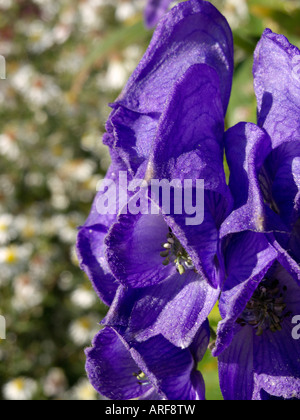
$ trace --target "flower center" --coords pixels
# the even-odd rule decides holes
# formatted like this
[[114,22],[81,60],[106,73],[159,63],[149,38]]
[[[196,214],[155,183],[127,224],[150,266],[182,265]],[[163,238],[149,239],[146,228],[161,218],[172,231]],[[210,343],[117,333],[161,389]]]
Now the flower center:
[[148,385],[150,384],[149,380],[145,374],[144,372],[140,371],[138,372],[140,373],[134,373],[133,375],[137,378],[138,382],[139,385],[144,386]]
[[163,265],[167,265],[173,262],[176,266],[176,268],[180,275],[184,274],[186,270],[195,269],[192,261],[188,254],[179,241],[172,232],[172,231],[169,227],[169,232],[167,236],[167,241],[161,246],[165,249],[159,255],[164,258]]
[[270,281],[266,279],[261,282],[261,283],[251,298],[241,316],[236,322],[242,326],[251,325],[256,331],[256,335],[261,336],[265,330],[270,330],[271,332],[282,331],[282,323],[284,319],[291,316],[291,312],[287,311],[284,301],[287,288],[286,286],[280,287],[278,280]]

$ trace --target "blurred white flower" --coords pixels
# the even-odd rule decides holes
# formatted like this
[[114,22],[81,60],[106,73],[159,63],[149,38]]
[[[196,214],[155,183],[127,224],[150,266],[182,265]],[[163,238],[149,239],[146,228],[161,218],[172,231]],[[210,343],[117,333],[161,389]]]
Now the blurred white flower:
[[9,245],[4,247],[0,247],[0,273],[1,271],[0,283],[17,275],[28,266],[28,261],[32,253],[33,248],[31,244],[26,243],[21,245]]
[[82,286],[77,289],[71,294],[71,301],[76,305],[83,309],[89,309],[96,301],[96,295],[94,291],[84,286]]
[[90,343],[92,339],[100,329],[98,322],[95,317],[90,315],[82,317],[71,323],[70,328],[70,334],[71,338],[76,345],[81,346]]
[[41,53],[53,46],[55,42],[53,31],[47,28],[47,26],[40,20],[36,20],[28,25],[28,23],[24,23],[25,27],[23,31],[24,35],[26,35],[28,44],[28,48],[31,52],[36,53]]
[[67,384],[67,380],[63,370],[60,368],[53,367],[55,368],[50,369],[45,379],[44,380],[43,386],[44,394],[48,397],[54,397],[63,394],[66,390]]
[[4,9],[5,10],[9,9],[12,5],[12,0],[0,0],[0,9]]
[[119,90],[123,87],[126,82],[128,78],[128,72],[124,66],[123,62],[116,58],[112,58],[108,64],[107,70],[105,74],[100,73],[97,79],[97,83],[100,89],[101,89],[105,92],[111,90]]
[[12,304],[14,308],[18,311],[23,311],[34,307],[40,304],[43,300],[43,296],[40,285],[37,281],[27,274],[22,274],[15,279],[13,284],[14,288],[14,295],[12,300]]
[[25,215],[18,215],[15,219],[15,224],[17,232],[18,230],[18,234],[22,239],[27,240],[29,240],[33,238],[40,233],[41,229],[41,224],[40,219],[39,221],[37,217],[33,217]]
[[48,234],[52,233],[52,235],[57,235],[62,242],[72,244],[76,241],[77,233],[77,227],[83,224],[84,218],[78,213],[73,212],[68,215],[59,214],[52,217],[50,222],[49,219],[46,224],[47,226],[47,230]]
[[58,169],[58,173],[61,178],[64,179],[70,178],[71,179],[78,182],[85,182],[91,177],[94,172],[96,168],[96,164],[92,160],[86,159],[81,159],[79,160],[73,160],[64,162]]
[[81,22],[81,29],[85,31],[100,30],[103,26],[103,21],[101,17],[100,8],[104,5],[103,0],[81,0],[79,3],[79,10]]
[[42,18],[46,21],[48,21],[54,18],[57,13],[63,2],[59,1],[47,0],[32,0],[34,3],[38,5],[41,10],[42,14]]
[[37,382],[29,378],[24,377],[20,377],[6,383],[3,388],[3,395],[6,400],[31,400],[36,392],[37,390]]
[[11,83],[14,88],[21,94],[22,94],[27,103],[28,103],[35,108],[40,108],[50,104],[54,104],[57,106],[59,104],[62,94],[60,89],[55,83],[51,77],[38,74],[31,65],[25,64],[18,69],[11,77]]
[[140,11],[141,11],[145,4],[139,0],[138,1],[134,0],[129,0],[131,1],[125,0],[127,1],[123,1],[117,6],[115,15],[117,20],[121,21],[122,22],[132,18]]
[[2,264],[5,265],[14,265],[23,263],[28,261],[28,259],[32,251],[32,245],[30,244],[24,244],[20,245],[12,245],[5,247],[1,247],[0,250],[0,268]]
[[96,391],[92,386],[87,379],[81,379],[74,387],[72,390],[72,395],[75,400],[97,400],[98,395]]
[[14,225],[14,218],[9,214],[3,214],[1,215],[0,216],[0,245],[4,245],[6,244],[16,237],[17,233],[16,229]]
[[245,20],[246,20],[249,15],[248,5],[247,4],[247,0],[213,0],[212,2],[224,15],[228,21],[232,29],[236,28]]
[[17,140],[14,134],[12,133],[8,133],[8,132],[0,135],[0,154],[4,156],[8,159],[12,161],[16,161],[19,157],[20,155],[20,151]]

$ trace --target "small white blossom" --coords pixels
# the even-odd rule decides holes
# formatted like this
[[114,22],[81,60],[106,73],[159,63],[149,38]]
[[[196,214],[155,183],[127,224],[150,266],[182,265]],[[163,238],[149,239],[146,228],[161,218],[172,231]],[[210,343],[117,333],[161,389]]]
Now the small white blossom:
[[3,388],[3,395],[6,400],[31,400],[36,392],[37,390],[37,383],[33,380],[29,378],[24,377],[20,377],[6,383]]

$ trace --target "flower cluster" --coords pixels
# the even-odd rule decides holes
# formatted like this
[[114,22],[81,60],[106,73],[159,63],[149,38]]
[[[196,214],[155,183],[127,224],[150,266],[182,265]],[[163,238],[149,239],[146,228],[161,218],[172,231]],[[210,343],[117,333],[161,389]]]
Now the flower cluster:
[[[0,315],[6,319],[6,340],[0,340],[0,399],[97,399],[97,394],[85,377],[83,346],[87,345],[98,330],[99,313],[104,316],[106,308],[98,302],[90,284],[79,268],[74,249],[78,225],[83,223],[97,184],[108,168],[110,159],[105,147],[98,144],[99,132],[99,108],[104,120],[106,105],[116,94],[136,65],[140,57],[144,39],[122,44],[120,51],[110,50],[103,59],[101,68],[89,77],[84,90],[73,93],[73,86],[78,86],[77,77],[90,51],[104,41],[110,32],[129,26],[127,19],[141,19],[141,1],[122,1],[122,8],[118,0],[87,0],[83,1],[63,0],[1,0],[0,5],[0,55],[6,62],[6,78],[0,80],[0,287]],[[122,10],[130,5],[130,18]]]
[[[293,317],[300,314],[300,201],[300,124],[300,78],[299,73],[300,51],[283,36],[266,30],[258,43],[254,58],[254,83],[258,106],[258,123],[240,123],[226,131],[224,122],[231,91],[233,72],[233,40],[231,30],[226,20],[211,3],[200,0],[190,0],[176,6],[160,20],[148,49],[117,100],[112,105],[112,111],[107,122],[104,143],[109,147],[112,163],[107,175],[108,190],[98,192],[88,219],[79,230],[77,248],[81,267],[89,276],[99,297],[110,307],[100,331],[87,351],[87,372],[91,383],[100,394],[111,399],[167,399],[174,400],[205,399],[205,384],[197,367],[208,347],[211,333],[207,319],[218,301],[222,318],[211,346],[214,356],[218,357],[221,390],[225,399],[300,399],[300,342],[293,337]],[[161,200],[148,187],[153,179],[170,182],[191,180],[192,193],[196,193],[195,180],[204,179],[204,216],[202,224],[190,227],[186,222],[187,211],[178,212],[174,198],[169,213]],[[108,206],[106,214],[98,212],[98,201],[115,194],[120,172],[125,173],[130,181],[143,179],[145,188],[137,188],[131,192],[118,215]],[[226,182],[223,158],[225,151],[230,173],[229,186]],[[128,214],[126,208],[139,202],[139,212]],[[144,207],[145,203],[156,206],[156,214],[149,214]],[[150,2],[165,7],[168,1]]]

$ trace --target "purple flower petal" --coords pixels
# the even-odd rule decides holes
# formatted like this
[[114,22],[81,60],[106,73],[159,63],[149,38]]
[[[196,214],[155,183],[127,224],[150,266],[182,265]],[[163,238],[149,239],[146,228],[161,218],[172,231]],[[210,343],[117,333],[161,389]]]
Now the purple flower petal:
[[[278,253],[278,254],[277,258],[279,262],[294,279],[300,286],[300,267],[296,260],[292,258],[288,251],[286,249],[290,250],[290,246],[286,246],[286,248],[283,248],[280,244],[273,236],[274,235],[268,235],[268,238],[270,242],[274,248]],[[296,240],[296,234],[292,234],[291,236],[291,240],[289,244],[293,247],[294,243]],[[299,249],[297,244],[298,253]]]
[[261,231],[265,229],[265,223],[266,219],[264,202],[258,179],[258,175],[265,159],[271,150],[271,143],[268,134],[253,124],[240,123],[226,132],[225,139],[225,147],[227,160],[230,171],[230,181],[229,186],[233,196],[235,209],[226,220],[221,229],[221,235],[224,236],[228,234],[248,230]]
[[114,149],[125,162],[132,174],[135,174],[144,159],[148,160],[158,122],[175,84],[189,68],[195,64],[206,64],[216,71],[220,90],[223,116],[225,115],[229,99],[231,89],[233,69],[233,43],[231,30],[226,20],[210,3],[197,0],[193,0],[178,5],[162,19],[155,32],[149,47],[139,65],[132,75],[122,93],[112,106],[113,110],[107,124],[109,134],[106,138],[108,145]]
[[[205,193],[204,220],[202,224],[194,226],[186,226],[186,215],[178,215],[166,216],[166,220],[173,232],[189,255],[199,275],[213,287],[216,288],[220,287],[224,279],[224,267],[223,256],[220,249],[221,245],[219,239],[219,226],[217,222],[220,212],[222,215],[226,214],[226,209],[224,212],[224,207],[225,201],[221,195]],[[212,202],[212,206],[208,205]]]
[[[90,381],[97,391],[107,397],[114,400],[136,398],[151,399],[155,396],[171,400],[187,400],[204,399],[204,383],[200,373],[196,373],[197,363],[189,349],[182,350],[174,346],[161,336],[157,336],[143,343],[133,342],[129,345],[115,329],[107,327],[98,333],[93,342],[93,347],[86,350],[87,359],[86,368]],[[197,337],[197,343],[201,348],[208,344],[207,325],[204,332],[200,331]]]
[[150,29],[154,28],[165,13],[167,10],[172,0],[148,0],[145,8],[144,13],[145,24],[148,29]]
[[[273,396],[289,399],[295,398],[300,400],[300,367],[299,362],[300,348],[300,344],[299,340],[294,340],[291,335],[291,330],[292,326],[290,321],[288,319],[282,324],[283,330],[277,333],[267,333],[260,337],[254,337],[255,358],[254,362],[255,380],[255,389],[260,391],[262,389]],[[299,293],[298,291],[298,309],[300,309]]]
[[300,55],[299,49],[294,46],[282,35],[278,35],[267,29],[264,33],[256,49],[254,60],[254,82],[258,105],[258,123],[267,131],[271,138],[273,151],[267,159],[263,173],[264,183],[269,185],[265,195],[266,200],[273,205],[280,214],[285,223],[294,223],[300,215],[298,200],[300,188],[300,150],[299,146],[300,130],[299,114],[300,110],[300,75],[299,71]]
[[[203,167],[191,166],[191,174],[189,174],[188,167],[181,165],[180,158],[196,151],[205,163],[209,163],[212,176],[216,165],[222,167],[223,160],[222,143],[224,128],[224,122],[223,111],[220,93],[220,82],[217,72],[212,68],[204,64],[195,64],[190,67],[176,82],[170,94],[164,110],[161,116],[149,164],[148,178],[169,179],[200,179],[196,171],[203,172]],[[213,182],[208,177],[207,182]],[[215,184],[216,174],[213,179]]]
[[[117,152],[125,164],[131,175],[137,174],[139,167],[148,159],[155,136],[160,115],[159,113],[155,113],[143,114],[129,110],[123,107],[119,107],[112,111],[112,112],[107,123],[107,128],[111,134],[110,136],[106,137],[106,141],[105,144]],[[144,177],[143,173],[140,177]]]
[[218,356],[231,342],[235,333],[235,327],[236,321],[255,291],[260,282],[276,260],[278,254],[264,235],[250,232],[240,233],[235,235],[228,246],[225,257],[226,261],[226,269],[228,276],[221,295],[219,308],[223,321],[219,324],[218,331],[218,336],[213,355]]
[[116,103],[136,112],[146,114],[156,112],[161,113],[170,91],[173,85],[190,66],[197,63],[204,63],[215,69],[219,75],[224,113],[225,114],[231,90],[233,67],[233,42],[231,30],[226,20],[216,8],[208,2],[196,0],[181,3],[172,9],[160,22],[154,34],[153,38],[147,51],[136,70],[131,77]]
[[107,228],[102,225],[93,225],[93,226],[81,228],[78,234],[77,243],[77,252],[81,268],[85,271],[91,281],[96,292],[102,301],[108,305],[112,303],[118,287],[118,283],[113,276],[110,271],[104,256],[105,254],[104,240],[107,233]]
[[152,285],[160,282],[176,271],[175,265],[171,264],[164,266],[163,264],[164,258],[159,254],[164,250],[163,245],[166,241],[169,230],[167,225],[161,215],[142,214],[134,215],[120,215],[117,222],[111,230],[106,242],[108,246],[107,252],[107,256],[110,267],[115,277],[123,284],[130,287],[143,287]]
[[241,328],[235,336],[231,344],[219,357],[219,374],[221,391],[225,400],[251,400],[254,386],[253,369],[253,354],[252,331],[250,327]]
[[146,365],[145,372],[159,392],[166,396],[167,400],[199,400],[205,398],[205,393],[204,382],[200,373],[196,371],[196,364],[188,348],[183,350],[171,344],[161,336],[157,336],[143,343],[134,345],[132,352],[133,357],[139,364],[143,363]]
[[[260,232],[268,232],[273,231],[284,232],[289,230],[284,222],[280,219],[279,215],[272,210],[273,201],[274,202],[271,189],[272,179],[265,176],[265,162],[272,152],[271,140],[266,132],[254,124],[241,123],[227,131],[225,138],[225,143],[226,155],[230,171],[230,181],[229,186],[234,199],[234,210],[222,225],[221,232],[221,238],[231,233],[239,232],[248,230]],[[269,203],[270,207],[265,204],[265,200]]]
[[269,182],[269,191],[267,191],[266,198],[268,202],[274,203],[274,206],[283,220],[287,225],[291,225],[296,222],[300,215],[300,211],[299,207],[298,198],[300,194],[300,142],[298,138],[298,141],[294,141],[286,142],[274,149],[267,159],[264,166],[264,182]]
[[[116,220],[116,214],[100,214],[98,210],[98,200],[104,194],[99,191],[96,196],[90,213],[84,225],[79,230],[77,241],[77,252],[81,268],[84,270],[90,279],[98,295],[106,304],[110,305],[116,292],[118,285],[110,270],[105,257],[105,248],[104,240],[107,234],[109,228]],[[114,160],[106,176],[106,180],[111,181],[111,187],[112,191],[118,183],[118,171],[123,168],[117,163]]]
[[284,36],[275,34],[271,30],[266,29],[256,49],[254,59],[254,75],[255,89],[258,103],[259,121],[259,125],[264,127],[272,139],[272,144],[274,148],[286,142],[295,141],[299,141],[300,129],[299,115],[300,105],[300,78],[299,73],[300,51],[287,40]]
[[196,334],[198,329],[204,322],[216,303],[220,293],[220,289],[214,289],[198,275],[192,271],[182,275],[176,274],[158,285],[142,289],[126,290],[124,288],[118,292],[117,296],[105,320],[105,325],[118,325],[127,328],[126,336],[128,340],[144,341],[156,335],[161,334],[168,340],[176,346],[184,348],[190,345]]
[[[273,286],[274,300],[277,292],[278,294],[276,305],[284,304],[281,318],[278,311],[279,322],[281,329],[272,332],[270,328],[264,328],[259,335],[251,324],[242,326],[237,323],[232,324],[233,337],[229,346],[219,355],[220,377],[222,391],[226,399],[261,399],[261,391],[263,390],[272,396],[290,399],[300,397],[300,367],[299,363],[300,347],[300,341],[293,338],[293,331],[294,325],[292,321],[293,316],[300,312],[300,290],[299,286],[286,271],[286,270],[276,263],[267,274],[265,278],[276,280],[277,284]],[[250,304],[243,313],[244,319],[253,320],[254,313],[258,316],[258,307],[253,311]],[[276,312],[269,304],[267,316],[275,316]],[[249,285],[244,283],[243,287],[248,289]],[[221,334],[219,342],[225,336]]]
[[94,339],[93,343],[93,347],[86,350],[86,354],[87,358],[86,367],[90,382],[99,393],[113,400],[126,400],[140,397],[145,393],[154,388],[150,385],[141,385],[136,376],[139,374],[140,368],[131,356],[128,345],[116,331],[110,328],[106,328],[98,333]]

